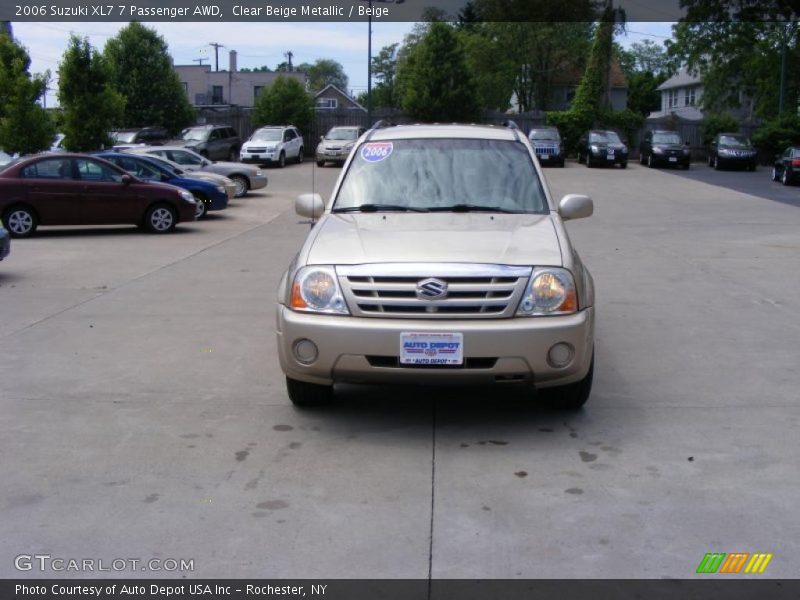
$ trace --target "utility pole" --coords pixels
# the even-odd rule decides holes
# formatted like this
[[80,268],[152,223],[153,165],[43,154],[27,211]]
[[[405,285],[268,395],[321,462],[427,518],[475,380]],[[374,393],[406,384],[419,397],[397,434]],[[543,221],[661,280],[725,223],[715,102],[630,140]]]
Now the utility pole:
[[208,60],[207,58],[199,58],[197,59],[192,59],[193,62],[197,62],[201,66],[203,65],[203,61]]
[[779,105],[779,109],[778,113],[780,117],[783,115],[784,108],[786,81],[787,53],[786,24],[783,22],[781,33],[781,61],[780,82]]
[[294,55],[293,52],[290,50],[283,54],[287,60],[288,65],[287,68],[288,72],[293,72],[292,59]]
[[224,45],[212,42],[212,43],[207,44],[215,49],[215,71],[219,72],[218,65],[219,65],[218,58],[218,54],[219,48],[224,48],[225,46]]

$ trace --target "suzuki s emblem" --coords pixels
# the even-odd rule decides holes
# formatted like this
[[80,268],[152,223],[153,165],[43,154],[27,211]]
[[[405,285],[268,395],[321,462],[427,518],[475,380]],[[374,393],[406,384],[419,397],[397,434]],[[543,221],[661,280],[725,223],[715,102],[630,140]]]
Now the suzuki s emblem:
[[448,284],[444,281],[434,278],[429,278],[418,282],[416,288],[416,294],[418,298],[426,300],[432,300],[444,298],[447,296],[448,290]]

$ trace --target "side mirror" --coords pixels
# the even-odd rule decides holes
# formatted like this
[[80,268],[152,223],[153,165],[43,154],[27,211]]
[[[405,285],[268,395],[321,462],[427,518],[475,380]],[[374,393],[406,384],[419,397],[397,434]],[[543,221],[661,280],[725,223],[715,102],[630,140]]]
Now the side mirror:
[[585,195],[573,194],[566,194],[560,201],[558,205],[558,212],[563,221],[578,219],[588,217],[593,214],[593,202],[590,197]]
[[320,141],[324,141],[325,138],[323,134],[321,137],[320,135]]
[[126,173],[121,176],[121,182],[125,185],[129,185],[133,180],[132,176]]
[[325,206],[320,194],[315,193],[313,194],[302,194],[298,196],[295,202],[295,212],[301,216],[314,219],[318,218],[323,214]]

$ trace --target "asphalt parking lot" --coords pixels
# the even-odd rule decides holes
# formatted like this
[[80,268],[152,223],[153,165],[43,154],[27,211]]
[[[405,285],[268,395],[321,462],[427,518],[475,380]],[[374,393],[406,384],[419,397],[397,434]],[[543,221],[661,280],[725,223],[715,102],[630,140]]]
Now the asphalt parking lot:
[[[627,169],[588,169],[573,163],[545,171],[554,195],[589,193],[595,201],[595,216],[567,226],[597,285],[597,360],[593,395],[583,412],[565,413],[542,410],[521,390],[345,387],[334,407],[299,411],[290,406],[275,354],[274,310],[277,282],[310,226],[293,213],[293,198],[302,191],[330,191],[339,170],[306,164],[269,170],[270,184],[205,221],[183,225],[174,235],[152,236],[130,228],[44,228],[30,240],[13,240],[11,256],[0,264],[0,446],[1,462],[0,577],[87,577],[97,573],[16,570],[15,556],[42,554],[68,559],[193,559],[193,572],[124,570],[103,575],[131,577],[408,578],[691,578],[706,552],[773,552],[765,577],[795,577],[800,569],[799,447],[800,213],[798,206],[702,180],[703,166],[685,172],[653,170],[632,163]],[[763,168],[757,173],[709,173],[753,177],[774,188]]]

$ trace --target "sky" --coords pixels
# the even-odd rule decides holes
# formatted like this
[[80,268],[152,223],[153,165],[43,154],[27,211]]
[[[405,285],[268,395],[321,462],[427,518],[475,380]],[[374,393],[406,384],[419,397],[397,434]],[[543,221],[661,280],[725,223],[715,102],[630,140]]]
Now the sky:
[[[214,65],[215,51],[209,44],[213,42],[225,46],[219,50],[219,68],[228,70],[228,52],[236,49],[238,68],[252,68],[266,65],[271,68],[286,60],[284,53],[292,51],[294,65],[305,62],[312,63],[319,58],[331,58],[342,64],[349,79],[349,90],[357,94],[367,89],[367,23],[284,23],[270,22],[248,23],[173,23],[159,22],[143,24],[156,30],[166,41],[175,64],[196,64],[195,59],[205,59],[204,64]],[[47,106],[56,106],[57,69],[71,32],[88,39],[99,51],[126,23],[86,22],[56,22],[48,23],[12,22],[15,39],[26,47],[31,57],[31,73],[40,73],[50,69],[52,78],[46,101]],[[663,22],[652,23],[632,22],[627,25],[627,34],[616,39],[625,47],[644,39],[662,43],[671,36],[671,24]],[[372,22],[373,56],[381,47],[395,43],[401,43],[414,24],[401,22]]]

